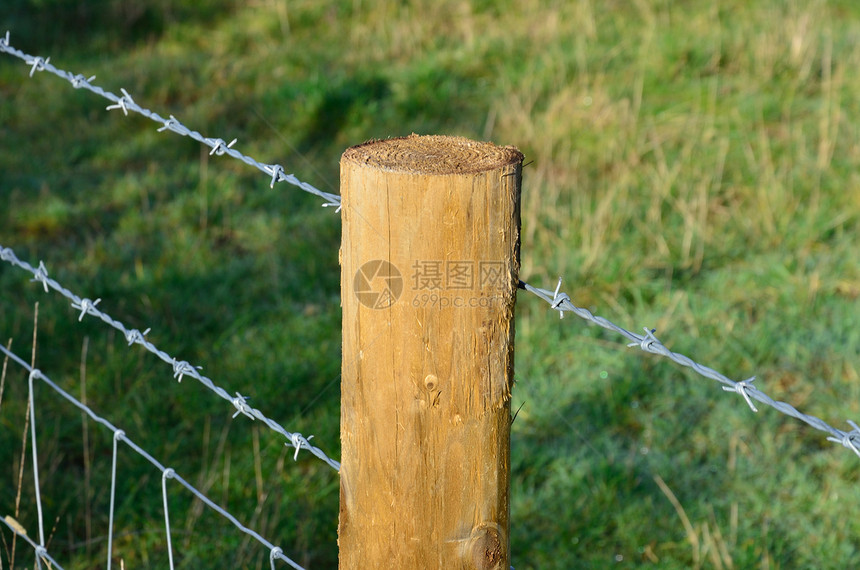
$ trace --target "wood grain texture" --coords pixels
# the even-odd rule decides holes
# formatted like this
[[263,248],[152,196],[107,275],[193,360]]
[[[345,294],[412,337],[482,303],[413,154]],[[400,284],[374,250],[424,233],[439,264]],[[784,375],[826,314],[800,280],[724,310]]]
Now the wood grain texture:
[[510,393],[513,380],[514,305],[519,266],[519,202],[522,156],[516,149],[454,137],[414,136],[366,143],[347,150],[341,159],[343,352],[341,428],[342,453],[339,537],[340,569],[393,568],[508,569],[509,560]]

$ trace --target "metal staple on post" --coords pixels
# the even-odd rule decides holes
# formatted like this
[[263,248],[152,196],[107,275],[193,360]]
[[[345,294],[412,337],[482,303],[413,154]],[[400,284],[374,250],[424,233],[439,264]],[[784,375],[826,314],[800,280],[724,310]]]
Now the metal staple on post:
[[[162,472],[165,512],[166,516],[166,479],[171,478],[175,480],[213,510],[229,521],[239,530],[255,539],[272,553],[277,547],[258,533],[242,524],[230,513],[218,505],[179,475],[171,468],[167,468],[150,454],[127,437],[125,433],[105,418],[97,414],[88,406],[64,390],[46,375],[33,367],[12,351],[4,346],[0,345],[0,352],[4,353],[8,358],[22,367],[29,373],[31,380],[38,378],[63,398],[82,411],[93,420],[102,425],[112,432],[114,440],[114,447],[120,439],[124,442],[134,451]],[[38,557],[48,559],[58,567],[48,555],[43,544],[35,544],[31,539],[25,538],[36,550]],[[293,568],[297,570],[304,570],[301,566],[283,554],[282,550],[277,549],[277,554],[270,555],[284,561]],[[20,536],[27,536],[11,526],[7,521],[3,521]],[[115,461],[116,453],[114,453],[114,466],[112,478],[115,478]],[[169,520],[165,521],[169,532]]]

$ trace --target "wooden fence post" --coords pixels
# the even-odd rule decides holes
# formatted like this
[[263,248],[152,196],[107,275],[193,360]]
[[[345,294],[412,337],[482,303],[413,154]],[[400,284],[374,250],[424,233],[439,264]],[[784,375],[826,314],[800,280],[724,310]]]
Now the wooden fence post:
[[523,155],[516,149],[454,137],[416,136],[370,142],[348,149],[341,158],[343,351],[341,429],[342,453],[338,541],[340,569],[509,569],[510,393],[513,381],[513,313],[519,266],[519,198]]

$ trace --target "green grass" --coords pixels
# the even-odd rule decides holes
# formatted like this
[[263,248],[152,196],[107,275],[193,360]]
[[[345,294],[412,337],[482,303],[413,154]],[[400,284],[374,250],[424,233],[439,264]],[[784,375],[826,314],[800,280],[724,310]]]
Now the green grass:
[[[105,1],[72,11],[59,1],[14,0],[0,14],[0,33],[10,28],[12,44],[115,91],[126,88],[139,103],[213,137],[240,138],[236,147],[263,162],[278,163],[324,191],[338,192],[338,158],[346,147],[370,139],[411,133],[454,134],[519,146],[531,164],[524,169],[522,278],[547,288],[562,274],[573,301],[634,331],[651,325],[667,346],[739,380],[756,374],[758,388],[838,427],[860,418],[860,194],[859,9],[853,2],[569,2],[277,2],[135,3]],[[153,328],[147,338],[236,392],[291,430],[315,435],[314,443],[339,456],[339,219],[318,200],[284,184],[271,189],[262,173],[170,133],[157,133],[153,122],[104,110],[107,102],[44,73],[29,79],[25,64],[3,55],[0,67],[0,242],[33,264],[44,259],[51,276],[133,328]],[[860,566],[857,457],[809,427],[767,408],[754,415],[739,397],[670,363],[625,348],[622,339],[569,317],[561,321],[538,298],[522,295],[518,303],[514,408],[525,402],[513,426],[512,552],[515,568],[846,568]],[[311,457],[293,457],[272,432],[240,417],[189,379],[177,385],[169,368],[92,319],[83,319],[55,294],[46,295],[19,270],[1,266],[0,337],[28,356],[34,303],[39,301],[38,367],[75,395],[85,378],[88,404],[307,568],[335,567],[338,481],[334,471]],[[66,568],[104,564],[110,437],[92,424],[84,451],[81,416],[40,387],[37,419],[49,549]],[[159,474],[142,459],[121,454],[115,551],[129,569],[166,565]],[[267,553],[177,489],[169,505],[178,566],[268,567]],[[0,514],[13,514],[21,455],[27,376],[12,367],[0,403]],[[20,521],[36,535],[32,482],[25,476]],[[32,560],[18,542],[15,565]],[[85,375],[80,371],[83,342],[88,342]],[[0,546],[3,567],[10,566],[9,551]]]

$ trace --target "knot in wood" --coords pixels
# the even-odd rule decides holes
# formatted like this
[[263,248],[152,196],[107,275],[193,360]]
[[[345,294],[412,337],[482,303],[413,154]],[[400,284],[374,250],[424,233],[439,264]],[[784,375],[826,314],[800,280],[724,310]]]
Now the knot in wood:
[[473,530],[471,540],[471,555],[473,567],[477,570],[500,570],[500,564],[503,562],[505,545],[498,525],[494,523],[482,523]]

